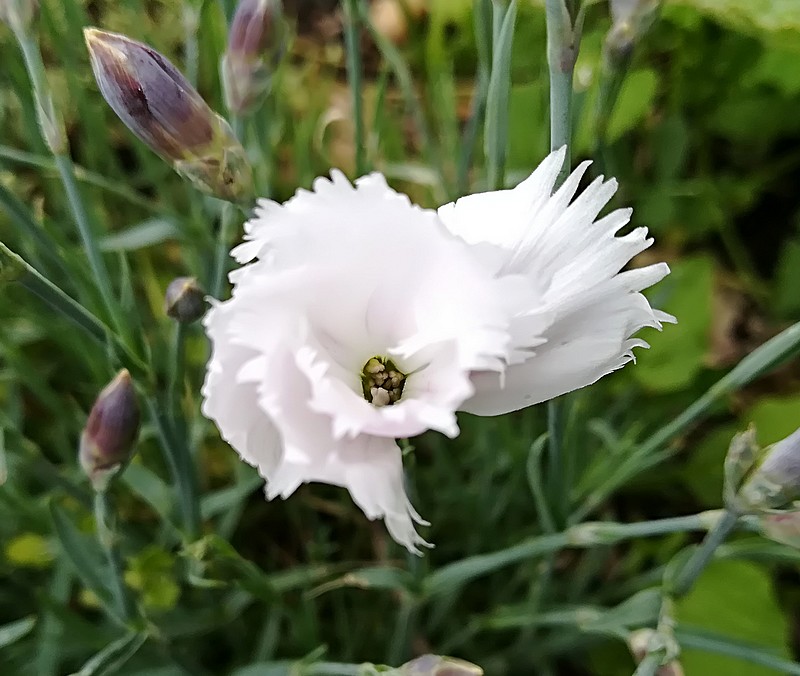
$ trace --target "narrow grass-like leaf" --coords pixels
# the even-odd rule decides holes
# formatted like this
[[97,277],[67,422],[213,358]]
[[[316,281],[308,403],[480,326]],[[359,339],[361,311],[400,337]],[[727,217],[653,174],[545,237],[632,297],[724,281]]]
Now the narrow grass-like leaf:
[[100,248],[104,251],[134,251],[160,244],[171,239],[176,239],[180,237],[180,231],[173,220],[164,218],[155,218],[144,221],[124,230],[103,237],[100,242]]
[[188,546],[186,550],[189,556],[211,569],[207,572],[214,576],[214,580],[200,582],[210,582],[212,586],[221,584],[234,583],[257,598],[266,601],[275,601],[278,595],[287,591],[312,585],[335,572],[332,566],[297,566],[289,570],[278,573],[268,574],[252,563],[244,558],[226,541],[215,535],[210,535]]
[[0,626],[0,649],[7,647],[22,639],[31,632],[36,623],[36,618],[31,616]]
[[785,674],[800,676],[800,663],[792,662],[770,652],[759,646],[750,645],[741,641],[715,634],[692,629],[688,627],[679,626],[675,631],[675,637],[680,645],[685,648],[692,648],[740,659],[744,661],[774,669]]
[[263,485],[264,481],[255,471],[246,478],[235,485],[204,495],[201,501],[201,514],[204,519],[208,519],[219,515],[227,511],[237,505],[259,487]]
[[[511,77],[511,60],[514,30],[517,10],[516,0],[512,0],[505,13],[498,33],[496,30],[497,40],[493,47],[492,65],[488,88],[484,137],[484,143],[488,175],[488,189],[493,190],[503,188],[504,176],[508,139],[508,118]],[[495,21],[498,17],[495,12]]]
[[119,673],[119,669],[138,651],[147,639],[147,635],[143,633],[131,633],[109,644],[86,662],[80,670],[72,676],[100,676]]
[[702,396],[669,423],[660,429],[645,441],[627,458],[614,466],[613,470],[603,483],[592,492],[584,503],[570,518],[570,523],[578,523],[587,516],[618,488],[637,474],[658,464],[669,458],[675,451],[671,449],[662,450],[667,442],[685,430],[693,423],[708,414],[724,397],[777,367],[800,353],[800,322],[788,328],[762,345],[747,356],[726,375],[719,380]]
[[31,266],[0,241],[0,283],[12,281],[21,283],[27,290],[36,295],[66,318],[72,321],[101,343],[111,342],[118,351],[118,355],[125,366],[135,375],[147,374],[147,367],[137,356],[132,353],[119,337],[115,334],[99,319]]
[[107,612],[117,620],[121,621],[116,611],[113,599],[104,581],[104,572],[103,556],[93,538],[80,533],[67,515],[55,502],[50,501],[50,510],[55,532],[64,553],[71,564],[75,573],[81,580],[100,600]]

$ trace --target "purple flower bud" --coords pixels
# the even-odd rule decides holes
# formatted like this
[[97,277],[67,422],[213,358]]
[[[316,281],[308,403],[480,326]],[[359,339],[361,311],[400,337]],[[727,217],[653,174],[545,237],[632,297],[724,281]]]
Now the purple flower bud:
[[240,114],[248,111],[258,104],[269,88],[272,71],[277,67],[285,47],[286,29],[280,0],[241,0],[234,15],[229,34],[228,46],[222,61],[221,69],[226,101],[229,110]]
[[140,422],[140,412],[135,392],[129,372],[123,369],[101,392],[94,403],[81,436],[79,451],[79,462],[97,491],[104,489],[108,482],[131,457]]
[[252,181],[251,170],[244,151],[227,122],[214,112],[180,72],[163,56],[149,46],[120,35],[88,27],[84,32],[94,74],[103,97],[127,127],[155,152],[171,164],[175,170],[202,190],[226,200],[237,201],[249,197]]
[[738,497],[740,502],[749,510],[773,509],[783,507],[800,497],[800,429],[765,450],[762,461],[741,489]]
[[194,322],[202,317],[206,309],[205,294],[198,285],[196,279],[191,277],[180,277],[175,279],[168,285],[165,295],[165,313],[180,323],[188,324]]
[[482,668],[474,664],[455,658],[427,654],[416,658],[400,667],[397,672],[403,676],[480,676],[484,673]]

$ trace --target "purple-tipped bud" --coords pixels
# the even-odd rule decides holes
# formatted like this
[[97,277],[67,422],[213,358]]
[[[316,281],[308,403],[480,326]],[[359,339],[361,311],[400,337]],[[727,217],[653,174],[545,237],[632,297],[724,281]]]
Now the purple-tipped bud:
[[794,500],[800,498],[800,429],[789,436],[766,449],[763,454],[763,459],[739,492],[739,501],[749,510],[775,509],[786,506]]
[[91,410],[80,440],[79,457],[80,463],[96,490],[103,490],[109,481],[131,458],[140,423],[140,412],[134,388],[128,371],[123,369],[100,393]]
[[226,121],[214,112],[180,72],[163,56],[149,46],[118,34],[87,27],[84,32],[94,74],[103,97],[128,128],[155,152],[171,164],[175,170],[199,189],[223,199],[235,202],[247,199],[252,191],[252,174],[245,152]]
[[257,105],[268,92],[272,73],[277,66],[284,51],[287,31],[280,0],[240,0],[231,25],[227,49],[221,63],[222,79],[227,107],[236,114],[246,113]]
[[167,315],[180,323],[187,324],[195,322],[202,317],[206,309],[205,294],[199,286],[196,279],[191,277],[180,277],[175,279],[168,285],[165,295],[165,311]]
[[455,658],[426,654],[406,663],[397,670],[398,674],[404,676],[480,676],[484,673],[482,668],[474,664]]
[[39,5],[38,0],[0,0],[0,20],[8,25],[14,32],[23,31],[33,22],[38,15]]

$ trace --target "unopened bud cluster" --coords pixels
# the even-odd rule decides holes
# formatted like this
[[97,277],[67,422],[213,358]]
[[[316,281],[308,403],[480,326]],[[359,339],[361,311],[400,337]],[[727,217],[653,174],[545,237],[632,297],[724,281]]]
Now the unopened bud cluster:
[[89,28],[84,30],[92,68],[100,90],[108,104],[131,131],[199,189],[227,201],[238,202],[248,199],[252,192],[252,172],[243,148],[224,119],[214,112],[181,73],[162,55],[147,45],[114,33]]
[[132,381],[128,370],[122,370],[99,394],[91,410],[80,439],[79,462],[96,490],[104,490],[110,480],[131,459],[140,424],[140,411]]
[[272,74],[277,67],[285,49],[287,32],[280,0],[241,0],[236,10],[230,29],[227,48],[221,64],[221,71],[226,103],[229,110],[239,115],[248,112],[258,105],[269,90]]

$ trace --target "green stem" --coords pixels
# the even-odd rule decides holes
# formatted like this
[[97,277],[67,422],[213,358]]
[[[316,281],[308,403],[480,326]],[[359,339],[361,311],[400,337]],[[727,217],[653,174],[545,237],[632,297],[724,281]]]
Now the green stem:
[[550,88],[550,107],[551,151],[567,144],[567,155],[562,169],[558,177],[556,185],[560,185],[568,175],[570,166],[571,114],[572,93],[574,68],[579,46],[570,14],[563,0],[546,0],[547,51]]
[[170,350],[169,368],[170,372],[168,401],[170,414],[173,418],[177,432],[182,426],[183,418],[181,406],[185,376],[185,354],[186,324],[175,320],[173,330],[173,338]]
[[[166,211],[172,215],[177,215],[176,212],[171,212],[162,205],[150,198],[145,197],[127,187],[78,165],[73,164],[72,169],[77,180],[109,192],[145,210],[160,213]],[[0,145],[0,159],[24,165],[38,168],[48,172],[57,172],[56,161],[47,157],[16,148]]]
[[109,276],[94,235],[91,223],[76,183],[74,167],[68,154],[67,143],[63,127],[63,122],[55,110],[47,82],[39,46],[24,29],[17,27],[15,34],[23,54],[26,68],[33,87],[41,131],[44,139],[54,156],[56,167],[64,187],[70,209],[81,239],[84,250],[108,315],[117,331],[123,336],[127,336],[127,328],[121,314],[119,305],[115,300]]
[[345,44],[347,56],[346,61],[347,75],[350,88],[353,109],[355,157],[355,169],[358,176],[364,175],[367,171],[367,163],[365,149],[362,80],[362,66],[360,42],[360,15],[358,9],[358,0],[343,0]]
[[583,504],[570,516],[570,523],[580,523],[619,487],[638,473],[651,468],[672,456],[678,449],[659,450],[671,439],[707,413],[720,399],[795,356],[800,350],[800,321],[771,339],[748,355],[727,374],[714,384],[697,400],[669,423],[658,430],[623,461],[616,465],[609,477],[589,494]]
[[109,497],[106,490],[95,491],[94,504],[94,511],[98,540],[106,556],[111,573],[112,592],[114,597],[116,606],[121,618],[126,622],[130,621],[135,612],[134,606],[124,582],[122,561],[117,544],[117,538],[114,527]]
[[644,659],[640,663],[632,676],[655,676],[661,666],[662,658],[660,653],[648,653]]
[[199,497],[195,464],[190,454],[185,438],[177,438],[170,425],[170,418],[162,402],[151,396],[146,396],[145,401],[146,407],[158,439],[177,490],[180,509],[186,536],[189,542],[195,541],[201,534],[201,521]]
[[699,576],[714,556],[715,552],[737,525],[739,515],[735,512],[726,510],[723,516],[706,536],[701,544],[695,551],[677,575],[672,587],[672,595],[677,598],[684,596],[692,587]]
[[[587,548],[603,545],[611,545],[631,539],[691,531],[707,531],[715,527],[723,516],[723,510],[713,510],[692,515],[635,523],[589,522],[570,527],[562,532],[537,536],[525,540],[511,547],[487,554],[472,556],[439,568],[426,579],[424,587],[429,595],[445,592],[468,581],[515,563],[527,560],[566,548]],[[751,518],[745,516],[739,518],[739,526],[748,529],[758,529]]]
[[[225,274],[234,226],[237,220],[238,209],[235,205],[229,202],[225,202],[222,209],[221,221],[215,248],[210,289],[210,295],[220,300],[223,289],[226,275]],[[240,116],[232,116],[231,125],[235,136],[241,141],[243,137],[244,121]]]
[[[547,55],[548,59],[550,92],[550,145],[551,151],[567,146],[565,159],[556,181],[556,187],[561,185],[569,174],[571,163],[570,156],[571,134],[571,115],[573,76],[575,62],[579,45],[573,28],[571,16],[563,0],[546,0]],[[547,405],[549,465],[549,472],[555,492],[562,497],[564,492],[563,472],[561,415],[562,401],[553,398]]]

